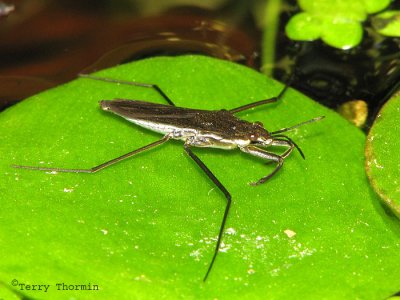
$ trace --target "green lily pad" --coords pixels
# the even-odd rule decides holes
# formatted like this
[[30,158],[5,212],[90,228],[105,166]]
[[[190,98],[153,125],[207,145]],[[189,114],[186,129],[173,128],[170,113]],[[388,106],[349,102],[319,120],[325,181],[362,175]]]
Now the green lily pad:
[[390,4],[390,0],[380,1],[382,0],[372,0],[368,1],[358,0],[353,1],[339,0],[334,2],[325,0],[299,0],[299,5],[303,11],[293,16],[289,21],[285,28],[288,37],[294,40],[307,41],[312,41],[320,38],[328,45],[341,49],[349,49],[358,45],[362,41],[363,32],[361,22],[365,21],[368,14],[375,13],[385,8]]
[[397,94],[384,105],[377,117],[368,135],[366,147],[366,167],[368,176],[375,191],[380,195],[382,199],[400,219],[400,150],[400,142],[398,137],[400,136],[400,129],[398,125],[400,121],[400,94]]
[[[269,173],[275,167],[241,152],[216,149],[193,149],[231,193],[233,201],[221,250],[207,282],[201,282],[212,256],[219,227],[226,202],[221,193],[184,153],[181,141],[172,141],[95,174],[53,173],[10,168],[11,164],[80,168],[91,167],[159,139],[160,135],[138,127],[116,116],[100,110],[98,100],[119,98],[138,99],[163,103],[163,98],[152,89],[113,84],[82,78],[30,98],[0,114],[0,148],[2,153],[0,183],[1,200],[0,237],[1,243],[0,280],[10,289],[36,299],[175,299],[179,298],[258,299],[272,298],[329,299],[384,299],[399,290],[400,260],[399,228],[384,211],[365,177],[363,154],[365,135],[334,112],[321,106],[290,88],[279,103],[259,107],[237,114],[245,120],[262,121],[271,132],[320,115],[327,116],[323,121],[307,125],[288,133],[306,154],[305,162],[297,152],[286,159],[282,170],[269,182],[255,188],[247,184]],[[255,71],[233,63],[200,56],[184,56],[173,58],[162,57],[143,60],[99,72],[100,76],[158,84],[178,106],[209,109],[231,108],[277,95],[283,86]],[[48,292],[32,290],[32,284],[50,284]],[[98,284],[99,290],[75,290],[73,285],[93,287]]]

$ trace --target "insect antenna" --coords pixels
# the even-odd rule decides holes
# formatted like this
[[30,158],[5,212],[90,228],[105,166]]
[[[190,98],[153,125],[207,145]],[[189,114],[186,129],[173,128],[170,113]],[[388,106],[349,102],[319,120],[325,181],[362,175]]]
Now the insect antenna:
[[315,122],[323,119],[326,116],[320,116],[315,118],[302,122],[290,127],[284,128],[281,129],[276,131],[270,132],[271,135],[275,135],[280,133],[290,131],[296,128],[306,124]]
[[305,156],[303,152],[300,148],[292,139],[285,135],[281,135],[279,134],[277,135],[273,135],[274,139],[275,137],[279,138],[283,138],[285,139],[296,148],[304,160],[305,158]]
[[305,156],[303,152],[300,148],[292,139],[285,135],[281,134],[280,133],[289,131],[306,124],[318,121],[324,118],[324,116],[320,116],[297,124],[293,126],[281,129],[276,131],[270,132],[270,135],[274,138],[282,138],[286,140],[287,142],[295,147],[302,157],[304,160],[305,158]]
[[79,77],[84,78],[101,81],[113,83],[130,85],[135,86],[150,88],[154,89],[157,92],[172,106],[176,106],[173,102],[159,86],[155,84],[151,84],[138,82],[123,80],[110,78],[94,76],[95,75],[85,74],[82,73],[78,75]]

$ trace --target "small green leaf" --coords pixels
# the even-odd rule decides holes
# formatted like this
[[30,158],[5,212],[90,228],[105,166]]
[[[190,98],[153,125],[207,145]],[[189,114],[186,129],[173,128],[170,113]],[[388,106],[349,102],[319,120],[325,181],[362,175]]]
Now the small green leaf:
[[364,0],[363,2],[365,6],[366,10],[368,14],[373,14],[378,12],[388,7],[392,1],[390,0]]
[[360,0],[349,1],[343,0],[330,1],[328,0],[299,0],[299,6],[305,11],[323,18],[345,19],[362,21],[366,19],[367,13],[366,13],[364,1]]
[[333,47],[344,49],[349,49],[354,47],[360,43],[362,39],[363,34],[363,30],[361,24],[357,22],[349,22],[347,21],[343,22],[332,20],[325,19],[325,21],[323,24],[323,28],[321,38],[325,43]]
[[321,35],[321,26],[322,24],[320,19],[308,13],[303,12],[295,15],[289,21],[286,26],[286,30],[289,38],[295,40],[312,41],[318,39]]
[[356,46],[362,41],[363,29],[361,23],[366,20],[368,14],[375,13],[385,8],[390,4],[390,0],[368,0],[370,1],[358,0],[351,1],[343,0],[332,1],[324,0],[299,0],[299,5],[303,11],[293,16],[289,21],[285,29],[288,37],[294,40],[299,40],[310,41],[320,38],[328,45],[341,49],[348,49]]
[[400,134],[400,129],[398,125],[400,122],[400,95],[397,95],[388,101],[381,110],[374,123],[369,133],[366,148],[366,165],[367,173],[371,183],[375,190],[381,197],[384,201],[400,219],[400,142],[399,138]]
[[376,31],[377,30],[380,34],[387,36],[396,36],[396,37],[400,36],[400,11],[387,11],[377,15],[372,18],[372,25]]
[[[365,177],[363,156],[365,137],[362,132],[336,114],[292,89],[277,103],[263,106],[238,114],[243,119],[263,122],[266,128],[273,131],[322,115],[327,118],[286,133],[301,147],[306,156],[305,162],[296,151],[286,159],[282,170],[269,182],[255,188],[247,184],[271,172],[274,166],[238,151],[202,148],[194,150],[232,194],[232,204],[222,248],[207,283],[201,282],[212,256],[226,201],[221,193],[184,153],[181,141],[172,141],[95,174],[50,173],[10,168],[10,164],[80,168],[91,167],[159,139],[160,135],[134,125],[116,116],[100,110],[98,100],[119,98],[136,99],[164,103],[163,98],[152,89],[114,84],[81,78],[23,101],[0,114],[0,182],[1,204],[0,231],[0,280],[12,290],[35,299],[244,299],[286,299],[294,296],[300,299],[385,299],[399,289],[400,264],[399,226],[388,217]],[[158,84],[178,106],[208,109],[232,108],[277,95],[284,86],[255,71],[233,63],[200,56],[185,56],[173,58],[152,58],[101,71],[98,75],[111,78]],[[14,278],[22,284],[50,284],[49,292],[28,289],[10,284]],[[69,285],[99,286],[100,290],[81,291]]]

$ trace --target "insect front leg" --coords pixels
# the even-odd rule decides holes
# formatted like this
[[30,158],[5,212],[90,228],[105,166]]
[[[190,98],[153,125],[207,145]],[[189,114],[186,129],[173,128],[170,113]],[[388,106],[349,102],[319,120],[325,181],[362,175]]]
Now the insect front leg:
[[218,235],[217,241],[213,256],[210,264],[203,281],[206,281],[212,268],[218,253],[222,239],[223,233],[230,208],[231,204],[231,196],[229,192],[215,176],[207,166],[199,159],[197,155],[195,155],[188,144],[184,144],[184,149],[188,154],[205,173],[217,187],[221,190],[225,197],[227,201],[222,221]]
[[[290,147],[285,153],[281,155],[284,158],[286,158],[292,151],[294,147],[298,150],[303,159],[305,159],[305,156],[303,152],[300,148],[292,139],[285,135],[275,135],[277,134],[273,135],[274,138],[273,145],[277,145],[279,144],[283,146],[287,146]],[[276,141],[280,141],[276,144],[275,143]]]
[[254,186],[261,184],[265,182],[272,177],[279,171],[283,164],[284,158],[281,156],[264,150],[254,146],[250,145],[245,147],[241,147],[240,150],[244,152],[264,159],[271,160],[277,162],[277,164],[274,170],[268,175],[264,177],[263,177],[256,182],[249,183]]
[[172,100],[168,97],[158,85],[154,84],[143,83],[124,80],[115,79],[102,77],[95,76],[87,74],[80,74],[77,76],[84,78],[113,83],[123,84],[142,87],[151,88],[157,91],[170,105],[175,106],[175,105]]
[[280,155],[281,158],[284,159],[288,156],[290,155],[293,150],[295,146],[293,142],[291,141],[280,139],[274,139],[272,143],[272,146],[280,146],[289,147],[285,152]]
[[147,150],[155,147],[164,143],[170,139],[170,135],[168,134],[161,139],[157,141],[135,150],[106,162],[92,168],[86,169],[70,169],[62,168],[42,167],[28,166],[16,165],[12,165],[12,167],[16,168],[33,170],[48,171],[64,172],[75,173],[94,173],[104,169],[114,164],[130,157]]

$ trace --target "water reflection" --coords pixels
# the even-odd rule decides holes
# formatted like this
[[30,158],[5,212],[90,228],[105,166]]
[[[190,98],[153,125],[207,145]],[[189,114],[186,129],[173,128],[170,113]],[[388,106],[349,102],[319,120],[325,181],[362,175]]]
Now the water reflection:
[[[271,75],[284,82],[289,74],[295,74],[293,86],[329,107],[336,108],[351,100],[360,99],[367,103],[370,110],[375,111],[395,88],[400,78],[400,42],[398,38],[386,38],[376,34],[369,22],[365,23],[365,37],[361,45],[353,49],[344,51],[332,48],[320,42],[295,42],[288,39],[284,32],[285,23],[299,10],[295,1],[230,1],[226,0],[192,1],[164,1],[162,5],[150,5],[150,1],[56,1],[22,0],[11,4],[15,9],[0,19],[0,76],[4,78],[0,82],[0,108],[54,85],[69,81],[81,72],[89,72],[126,62],[156,55],[175,55],[192,53],[208,55],[240,63],[256,69],[271,70]],[[265,57],[269,55],[268,51],[274,51],[274,59],[270,65],[261,65],[260,53]],[[273,41],[265,38],[268,31],[272,33]],[[273,13],[273,21],[265,19]],[[278,8],[277,12],[272,11],[272,7]],[[391,5],[399,6],[398,2]]]

